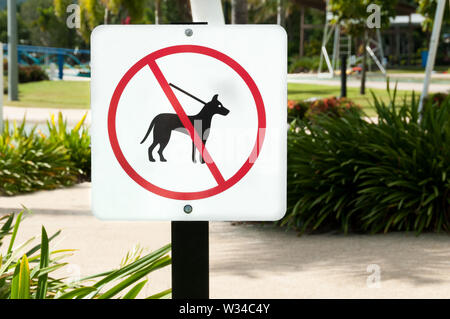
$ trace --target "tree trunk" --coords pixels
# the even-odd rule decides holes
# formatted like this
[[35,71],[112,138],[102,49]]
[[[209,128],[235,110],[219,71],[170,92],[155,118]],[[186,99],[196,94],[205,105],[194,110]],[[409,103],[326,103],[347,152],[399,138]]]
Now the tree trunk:
[[247,0],[232,0],[231,4],[232,6],[231,12],[232,17],[231,22],[233,24],[247,24],[248,20],[248,15]]
[[285,23],[285,0],[277,0],[277,24],[284,27]]
[[104,24],[109,24],[109,12],[108,8],[105,7],[104,18]]
[[176,4],[179,9],[180,13],[180,20],[181,22],[185,22],[192,21],[192,17],[190,8],[189,1],[183,0],[177,0]]
[[300,42],[299,53],[299,57],[303,57],[304,55],[304,29],[305,7],[303,6],[301,7],[300,24]]
[[361,95],[365,95],[366,78],[367,60],[367,52],[366,48],[367,44],[367,31],[364,32],[363,47],[363,58],[362,67],[361,82],[360,93]]
[[160,24],[162,22],[161,19],[162,14],[161,9],[161,1],[159,0],[155,0],[155,24]]

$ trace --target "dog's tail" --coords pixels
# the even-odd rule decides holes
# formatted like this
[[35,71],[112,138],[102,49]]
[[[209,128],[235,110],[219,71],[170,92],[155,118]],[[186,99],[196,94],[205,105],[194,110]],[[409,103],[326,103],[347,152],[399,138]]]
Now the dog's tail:
[[150,125],[146,134],[143,139],[140,143],[140,144],[144,143],[144,142],[147,138],[153,128],[155,124],[155,119],[153,119]]

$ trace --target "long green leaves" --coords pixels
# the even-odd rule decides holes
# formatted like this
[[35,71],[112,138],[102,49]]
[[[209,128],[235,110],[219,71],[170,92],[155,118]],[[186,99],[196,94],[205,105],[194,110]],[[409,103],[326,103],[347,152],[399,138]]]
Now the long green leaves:
[[16,219],[15,225],[13,231],[9,245],[7,252],[7,256],[10,256],[15,240],[20,223],[22,219],[23,211],[21,211],[18,215]]
[[[40,267],[41,270],[47,268],[49,265],[49,243],[46,231],[44,227],[42,226],[41,246]],[[37,286],[36,299],[45,299],[46,297],[48,281],[48,272],[44,273],[40,273]]]
[[11,299],[29,299],[30,295],[30,274],[28,260],[25,254],[17,265],[12,279],[11,292]]
[[[59,231],[49,238],[44,226],[42,227],[40,243],[30,249],[29,246],[33,243],[34,237],[18,245],[14,244],[24,212],[20,212],[14,219],[14,214],[7,215],[0,218],[0,243],[7,237],[11,237],[9,246],[6,256],[0,256],[0,298],[23,299],[33,298],[40,299],[52,298],[67,299],[96,298],[100,299],[117,298],[131,299],[137,297],[144,287],[148,285],[148,280],[144,278],[151,273],[170,264],[171,260],[168,254],[170,250],[170,244],[141,257],[143,251],[140,247],[133,253],[128,253],[124,261],[118,269],[105,272],[67,283],[66,278],[53,278],[54,272],[68,264],[60,261],[73,251],[67,249],[51,251],[49,245],[52,239],[59,235]],[[169,295],[170,289],[155,294],[148,298],[161,298]]]
[[87,130],[83,124],[85,117],[70,131],[60,112],[57,123],[53,119],[48,122],[48,136],[40,131],[35,127],[28,129],[25,120],[18,126],[14,121],[12,125],[7,121],[5,121],[3,130],[0,134],[0,196],[11,195],[43,189],[52,189],[64,186],[69,186],[81,181],[90,179],[90,137]]
[[417,100],[415,96],[409,105],[405,100],[402,105],[396,105],[396,90],[389,92],[392,101],[386,105],[373,96],[374,105],[378,114],[378,121],[374,123],[363,119],[357,114],[349,113],[338,119],[320,115],[313,122],[297,120],[292,123],[288,136],[288,212],[280,224],[290,226],[302,231],[338,229],[342,231],[386,232],[392,230],[410,230],[416,232],[450,230],[450,103],[448,98],[438,106],[429,101],[425,106],[422,121],[419,121]]
[[121,292],[126,288],[142,278],[151,272],[164,267],[171,264],[171,258],[166,256],[159,259],[148,266],[137,271],[132,274],[127,278],[123,280],[107,291],[99,296],[99,299],[108,299],[116,295]]

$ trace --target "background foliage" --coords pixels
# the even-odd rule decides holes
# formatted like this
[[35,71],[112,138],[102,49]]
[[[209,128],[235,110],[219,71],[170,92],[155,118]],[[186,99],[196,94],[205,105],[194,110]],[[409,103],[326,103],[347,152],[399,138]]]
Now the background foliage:
[[290,122],[296,119],[303,120],[314,120],[317,115],[321,114],[326,114],[327,116],[338,117],[343,115],[348,112],[357,112],[361,111],[361,107],[355,103],[351,99],[345,98],[337,98],[333,96],[328,98],[311,100],[304,101],[300,101],[288,100],[288,121]]
[[340,117],[331,117],[323,114],[315,117],[314,121],[293,120],[288,136],[288,212],[280,224],[289,226],[302,231],[311,231],[337,229],[344,232],[359,231],[374,233],[393,230],[412,231],[419,233],[425,231],[448,231],[450,227],[450,101],[448,97],[439,106],[430,99],[426,105],[422,121],[419,120],[417,99],[413,98],[412,104],[395,105],[395,91],[390,103],[386,105],[373,96],[378,115],[378,123],[373,123],[363,119],[358,112],[347,112]]
[[44,189],[52,189],[65,186],[69,186],[81,181],[90,179],[90,138],[87,128],[83,127],[84,117],[72,130],[68,130],[60,112],[57,123],[53,118],[48,123],[49,136],[34,128],[27,132],[25,119],[19,127],[15,122],[11,128],[9,121],[4,123],[5,127],[0,137],[0,195],[10,195]]
[[[417,12],[421,14],[425,17],[425,19],[422,25],[424,30],[428,31],[432,31],[433,21],[435,16],[437,5],[437,1],[435,0],[416,0],[417,5],[418,3],[418,8]],[[449,11],[447,4],[444,13],[444,24],[449,24],[450,22],[450,9]]]
[[[66,278],[56,275],[58,270],[69,264],[63,260],[73,255],[74,249],[68,249],[50,250],[50,242],[59,235],[61,230],[49,237],[44,226],[42,228],[40,242],[35,244],[36,237],[31,238],[20,244],[15,243],[20,225],[24,217],[24,210],[17,215],[13,214],[4,215],[0,217],[0,248],[6,238],[10,238],[7,250],[0,254],[0,299],[109,299],[113,298],[134,299],[148,283],[147,275],[171,264],[171,258],[167,255],[170,250],[170,244],[144,255],[142,249],[135,250],[135,253],[130,253],[123,259],[119,268],[80,279]],[[170,295],[171,288],[147,297],[147,299],[158,299]]]

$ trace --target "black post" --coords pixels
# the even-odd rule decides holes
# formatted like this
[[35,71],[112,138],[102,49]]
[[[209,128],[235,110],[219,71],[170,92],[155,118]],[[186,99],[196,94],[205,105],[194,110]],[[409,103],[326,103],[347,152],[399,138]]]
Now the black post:
[[208,222],[198,221],[189,222],[179,221],[175,221],[171,223],[172,231],[171,230],[172,243],[172,299],[209,299],[209,239]]
[[341,54],[341,98],[347,96],[347,77],[346,73],[347,65],[347,57],[345,54]]

